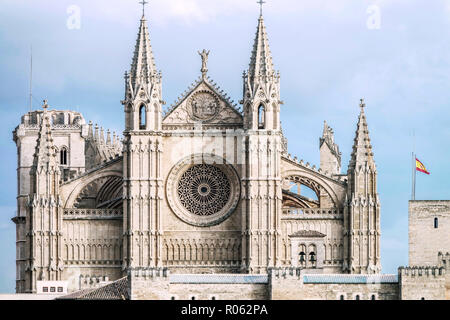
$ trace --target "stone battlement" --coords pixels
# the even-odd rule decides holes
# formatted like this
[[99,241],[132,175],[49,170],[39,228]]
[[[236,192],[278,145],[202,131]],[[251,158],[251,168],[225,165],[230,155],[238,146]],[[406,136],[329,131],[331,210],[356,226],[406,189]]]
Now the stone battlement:
[[409,277],[438,277],[445,276],[445,269],[442,267],[436,267],[418,266],[415,266],[411,267],[400,267],[398,270],[399,274],[402,278]]

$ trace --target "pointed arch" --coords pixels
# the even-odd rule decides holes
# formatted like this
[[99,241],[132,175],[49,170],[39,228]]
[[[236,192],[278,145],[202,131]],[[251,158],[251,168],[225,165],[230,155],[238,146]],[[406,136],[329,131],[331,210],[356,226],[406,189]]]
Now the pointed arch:
[[258,108],[258,129],[265,129],[266,127],[266,107],[261,103]]
[[139,129],[142,130],[146,130],[147,128],[147,108],[145,104],[141,104],[139,108]]
[[65,166],[69,165],[68,164],[68,148],[66,146],[62,146],[64,147],[61,147],[59,152],[60,160],[60,165]]

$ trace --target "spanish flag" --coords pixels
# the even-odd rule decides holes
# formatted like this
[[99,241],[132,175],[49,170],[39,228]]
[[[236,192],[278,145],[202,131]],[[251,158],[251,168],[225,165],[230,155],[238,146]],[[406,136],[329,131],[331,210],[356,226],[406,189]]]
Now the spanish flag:
[[425,166],[416,158],[415,157],[416,163],[416,171],[419,171],[429,175],[431,173],[429,172],[428,172]]

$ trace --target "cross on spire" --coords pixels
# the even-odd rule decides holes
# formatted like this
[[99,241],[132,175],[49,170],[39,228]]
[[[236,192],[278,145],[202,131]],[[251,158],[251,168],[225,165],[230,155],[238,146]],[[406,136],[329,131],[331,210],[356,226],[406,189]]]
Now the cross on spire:
[[262,17],[263,6],[266,2],[262,0],[260,0],[256,2],[260,5],[260,14]]
[[144,0],[142,0],[142,1],[138,3],[142,4],[143,8],[143,17],[145,14],[145,5],[149,3],[148,2]]

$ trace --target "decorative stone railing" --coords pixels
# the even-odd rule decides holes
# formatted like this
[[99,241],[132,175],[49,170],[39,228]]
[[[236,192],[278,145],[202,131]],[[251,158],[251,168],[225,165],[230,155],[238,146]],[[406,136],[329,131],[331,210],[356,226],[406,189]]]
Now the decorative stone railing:
[[[50,126],[52,127],[50,128],[57,130],[69,130],[80,129],[82,125],[78,124],[54,124]],[[23,126],[27,129],[33,129],[37,130],[41,127],[40,126],[39,124],[26,124]]]
[[283,211],[282,219],[343,219],[343,215],[344,211],[343,209],[335,208],[327,208],[329,209],[321,208],[284,208]]
[[74,208],[70,209],[64,209],[63,218],[65,220],[75,220],[84,219],[88,220],[97,219],[122,219],[123,215],[122,209],[83,209]]

